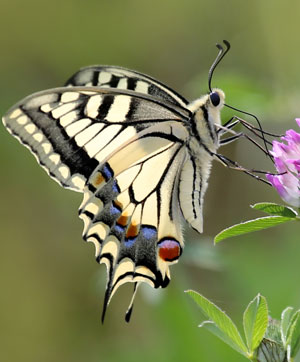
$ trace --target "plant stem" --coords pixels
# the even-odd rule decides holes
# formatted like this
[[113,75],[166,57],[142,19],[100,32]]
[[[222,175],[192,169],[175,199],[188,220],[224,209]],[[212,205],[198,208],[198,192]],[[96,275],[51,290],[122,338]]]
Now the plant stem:
[[253,362],[258,362],[257,357],[256,355],[250,355],[249,354],[248,359]]

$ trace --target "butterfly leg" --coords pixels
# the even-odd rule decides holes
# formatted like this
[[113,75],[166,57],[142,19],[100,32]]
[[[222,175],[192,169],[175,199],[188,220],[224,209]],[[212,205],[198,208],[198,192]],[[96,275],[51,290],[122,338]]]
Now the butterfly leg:
[[215,153],[217,154],[214,154],[215,158],[225,166],[231,169],[237,170],[247,174],[254,178],[267,184],[271,186],[271,184],[267,181],[261,177],[255,174],[255,173],[266,174],[268,173],[269,175],[269,172],[260,170],[248,169],[247,169],[240,165],[236,162],[223,155],[219,154]]
[[241,122],[235,118],[237,117],[231,117],[226,123],[221,126],[222,127],[218,129],[217,132],[219,135],[220,136],[228,132],[228,130],[234,127]]
[[220,140],[220,146],[223,146],[232,142],[236,140],[236,139],[243,138],[241,137],[245,138],[255,145],[257,147],[268,156],[272,157],[267,150],[266,150],[256,141],[251,137],[244,133],[240,132],[241,133],[235,133],[233,136],[225,138],[226,139]]
[[242,133],[238,133],[234,134],[234,135],[221,140],[220,141],[220,146],[223,146],[228,144],[244,136]]
[[219,136],[221,136],[227,133],[231,133],[233,135],[220,141],[220,145],[225,145],[230,143],[234,141],[239,138],[243,137],[247,139],[262,151],[269,157],[272,159],[272,157],[267,149],[262,146],[254,139],[242,131],[238,133],[231,129],[240,124],[243,126],[260,139],[264,141],[265,144],[272,145],[272,143],[264,138],[264,134],[276,137],[277,135],[270,134],[264,131],[262,135],[257,132],[261,132],[261,131],[242,119],[235,117],[233,117],[223,126],[218,130]]
[[[265,135],[277,138],[282,137],[282,135],[274,134],[269,132],[263,131],[258,128],[255,127],[250,123],[236,116],[230,118],[224,125],[218,126],[220,128],[216,131],[221,137],[223,134],[230,133],[234,133],[233,129],[232,131],[231,129],[235,127],[236,125],[240,124],[251,132],[256,136],[263,140],[264,140],[264,135]],[[270,142],[266,140],[269,144],[271,143]]]

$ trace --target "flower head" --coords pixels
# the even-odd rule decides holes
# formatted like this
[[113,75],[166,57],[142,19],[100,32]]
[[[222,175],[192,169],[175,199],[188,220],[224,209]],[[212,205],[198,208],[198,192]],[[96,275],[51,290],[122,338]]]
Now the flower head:
[[[291,129],[286,132],[285,136],[281,137],[283,142],[273,141],[273,148],[270,152],[274,158],[275,166],[280,175],[273,175],[267,174],[266,177],[276,189],[283,200],[289,204],[296,207],[300,208],[300,134]],[[300,127],[300,119],[295,119],[299,127]]]

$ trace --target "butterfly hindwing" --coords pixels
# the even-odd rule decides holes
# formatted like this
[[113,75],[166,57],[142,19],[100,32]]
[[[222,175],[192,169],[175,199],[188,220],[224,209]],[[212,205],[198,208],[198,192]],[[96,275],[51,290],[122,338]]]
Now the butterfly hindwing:
[[114,66],[90,66],[81,69],[68,80],[66,84],[68,86],[92,86],[114,88],[122,90],[128,90],[148,95],[174,105],[186,108],[188,102],[179,94],[157,80],[147,75],[135,71],[120,67]]
[[155,132],[150,127],[134,138],[123,147],[111,154],[102,165],[91,176],[86,187],[83,201],[79,213],[85,224],[83,238],[95,244],[97,260],[101,263],[105,263],[108,270],[108,279],[104,309],[119,286],[126,282],[146,282],[154,287],[165,287],[170,280],[169,265],[176,262],[181,253],[183,243],[180,225],[180,211],[178,207],[177,191],[179,179],[178,172],[186,157],[183,139],[188,136],[182,126],[180,138],[174,136],[174,128],[179,128],[175,123],[171,123],[155,127]]

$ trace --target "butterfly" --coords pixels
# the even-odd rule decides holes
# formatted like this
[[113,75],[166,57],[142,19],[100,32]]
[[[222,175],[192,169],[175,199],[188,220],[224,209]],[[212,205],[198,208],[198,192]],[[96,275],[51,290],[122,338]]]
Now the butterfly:
[[8,131],[30,150],[47,173],[63,187],[83,193],[83,200],[79,209],[79,216],[84,222],[83,237],[85,241],[94,243],[96,261],[106,264],[108,276],[102,318],[113,295],[120,286],[128,281],[134,283],[134,293],[126,315],[126,321],[130,318],[134,297],[139,284],[144,281],[155,288],[166,287],[170,280],[170,266],[178,261],[183,251],[182,218],[194,229],[200,233],[203,229],[203,198],[207,187],[212,162],[220,145],[220,113],[226,98],[222,90],[215,88],[208,93],[190,103],[172,89],[147,75],[117,66],[91,66],[82,69],[72,76],[63,87],[42,91],[27,97],[11,108],[3,118],[3,122]]

